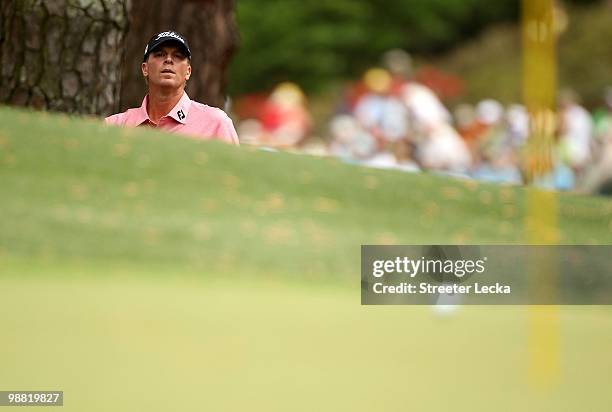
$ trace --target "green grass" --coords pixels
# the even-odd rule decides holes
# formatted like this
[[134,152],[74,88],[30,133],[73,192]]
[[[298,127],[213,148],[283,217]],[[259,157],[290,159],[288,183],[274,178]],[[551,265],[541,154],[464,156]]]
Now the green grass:
[[[526,410],[608,410],[612,396],[606,389],[611,377],[612,312],[607,308],[564,307],[558,310],[560,363],[553,379],[546,388],[529,380],[530,309],[522,307],[465,307],[449,318],[435,317],[429,307],[361,307],[359,289],[360,244],[497,243],[524,243],[524,189],[486,185],[428,175],[364,169],[332,160],[197,141],[145,130],[109,128],[99,122],[0,107],[0,312],[2,316],[0,390],[65,390],[65,411],[265,410],[272,411]],[[560,243],[611,243],[611,203],[608,199],[573,195],[558,195]]]

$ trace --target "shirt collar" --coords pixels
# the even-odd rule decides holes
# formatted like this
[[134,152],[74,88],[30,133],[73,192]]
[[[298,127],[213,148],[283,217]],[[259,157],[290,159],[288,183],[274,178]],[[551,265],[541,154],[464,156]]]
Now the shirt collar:
[[[186,124],[186,120],[188,115],[191,104],[191,100],[185,91],[176,105],[170,111],[167,116],[182,124]],[[151,120],[150,119],[147,112],[148,100],[149,98],[148,93],[144,98],[140,108],[138,108],[133,118],[132,125],[137,126]]]
[[191,101],[189,97],[184,91],[182,97],[172,110],[167,115],[180,123],[185,124],[189,111],[191,105]]

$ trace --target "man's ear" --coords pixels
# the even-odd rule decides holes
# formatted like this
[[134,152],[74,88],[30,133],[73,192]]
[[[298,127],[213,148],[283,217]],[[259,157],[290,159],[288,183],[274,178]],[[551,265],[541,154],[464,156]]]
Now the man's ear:
[[141,67],[142,73],[145,78],[148,77],[148,64],[145,62],[144,61],[141,65]]
[[186,80],[190,80],[189,79],[191,75],[192,71],[191,65],[189,65],[187,70],[186,79]]

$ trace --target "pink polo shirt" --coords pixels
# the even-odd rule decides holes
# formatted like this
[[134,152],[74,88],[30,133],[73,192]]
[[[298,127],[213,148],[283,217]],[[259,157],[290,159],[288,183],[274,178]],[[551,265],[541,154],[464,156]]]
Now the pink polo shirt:
[[150,120],[147,112],[148,94],[144,99],[140,107],[129,109],[125,112],[109,116],[104,120],[107,124],[131,127],[144,126],[156,127],[170,132],[184,134],[204,139],[216,139],[238,145],[239,140],[231,119],[222,110],[191,100],[185,91],[176,105],[166,116],[162,117],[157,125]]

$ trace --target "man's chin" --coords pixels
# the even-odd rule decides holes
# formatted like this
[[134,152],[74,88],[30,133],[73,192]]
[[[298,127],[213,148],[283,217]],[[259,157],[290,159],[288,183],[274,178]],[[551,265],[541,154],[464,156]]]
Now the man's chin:
[[164,89],[176,89],[180,87],[180,84],[174,79],[162,79],[154,83],[155,87],[156,87]]

